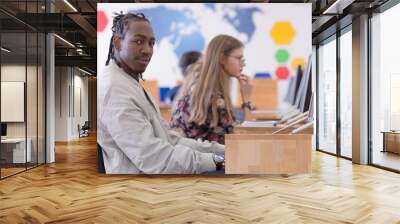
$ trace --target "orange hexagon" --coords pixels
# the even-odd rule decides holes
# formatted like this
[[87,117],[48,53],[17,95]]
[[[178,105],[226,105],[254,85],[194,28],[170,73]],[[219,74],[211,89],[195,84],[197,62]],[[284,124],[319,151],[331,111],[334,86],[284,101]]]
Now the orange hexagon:
[[294,58],[291,65],[291,68],[296,69],[297,69],[297,67],[299,64],[304,71],[304,69],[305,62],[304,58],[300,57],[296,57],[298,58]]
[[290,22],[286,22],[282,21],[280,22],[276,22],[273,26],[271,30],[270,34],[275,43],[279,45],[287,45],[291,43],[296,33],[293,27]]

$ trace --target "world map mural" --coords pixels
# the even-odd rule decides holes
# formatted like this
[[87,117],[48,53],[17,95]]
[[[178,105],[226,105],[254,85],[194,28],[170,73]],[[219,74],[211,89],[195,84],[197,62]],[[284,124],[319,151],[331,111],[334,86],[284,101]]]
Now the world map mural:
[[145,78],[158,80],[160,87],[173,87],[182,77],[178,65],[179,58],[184,52],[194,50],[204,52],[209,41],[217,35],[222,34],[232,35],[242,41],[245,46],[245,52],[246,65],[244,72],[251,77],[255,77],[259,75],[279,80],[279,93],[281,99],[284,95],[288,78],[295,73],[298,65],[305,67],[306,60],[311,53],[311,4],[285,4],[247,3],[207,3],[187,4],[179,3],[171,4],[149,3],[106,3],[98,5],[98,55],[99,71],[104,65],[106,54],[102,55],[102,47],[106,53],[111,33],[112,18],[116,12],[124,12],[143,13],[151,22],[156,38],[156,43],[152,60],[144,74]]

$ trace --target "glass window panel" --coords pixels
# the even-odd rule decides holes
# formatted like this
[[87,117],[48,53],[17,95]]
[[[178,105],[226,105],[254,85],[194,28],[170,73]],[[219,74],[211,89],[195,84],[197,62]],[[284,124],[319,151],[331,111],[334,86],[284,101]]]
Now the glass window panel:
[[38,122],[37,116],[38,116],[37,110],[38,100],[37,101],[38,95],[38,65],[37,67],[38,59],[38,37],[36,32],[27,33],[28,43],[27,47],[28,51],[27,74],[27,83],[26,81],[27,89],[26,99],[27,103],[27,141],[30,145],[31,150],[30,157],[27,164],[28,168],[33,167],[37,165],[37,161],[38,153],[37,155],[38,147],[37,138],[38,126],[37,122]]
[[[22,116],[21,120],[4,120],[8,118],[3,115],[2,123],[6,132],[2,138],[2,143],[0,146],[0,177],[2,178],[16,173],[45,162],[45,59],[46,55],[45,48],[45,35],[32,27],[27,25],[21,21],[32,18],[37,18],[34,13],[43,13],[45,10],[45,0],[36,1],[14,0],[1,0],[0,7],[12,13],[15,17],[0,12],[0,43],[2,48],[0,64],[1,68],[2,98],[13,99],[22,96],[22,107],[21,108]],[[6,102],[4,99],[0,108],[1,112],[7,114],[10,110],[10,106],[5,106]],[[17,85],[22,83],[22,88],[21,90],[16,87],[9,89],[10,85]],[[21,100],[16,100],[13,102],[20,102]],[[16,105],[21,105],[18,103],[14,103]],[[15,91],[11,93],[13,88]]]
[[[371,87],[372,95],[371,99],[372,143],[372,163],[378,165],[393,169],[400,170],[400,133],[389,133],[392,131],[400,131],[400,113],[399,108],[400,82],[400,64],[398,58],[398,54],[400,51],[400,45],[398,41],[400,37],[400,33],[394,28],[398,26],[398,21],[400,21],[400,3],[392,8],[380,14],[374,15],[371,20],[372,28],[372,56],[372,68]],[[390,132],[385,134],[387,138],[384,139],[384,134],[381,132]]]
[[[26,121],[24,115],[25,111],[26,71],[26,34],[21,32],[22,33],[1,33],[1,47],[8,49],[7,51],[1,50],[2,57],[1,66],[1,114],[2,112],[1,120],[3,125],[6,124],[6,133],[1,142],[1,154],[2,178],[25,170],[26,161],[29,160],[30,148],[30,144],[26,140]],[[13,106],[15,110],[11,109]]]
[[351,30],[341,35],[340,40],[340,104],[340,109],[341,131],[341,145],[340,149],[341,151],[341,155],[350,158],[352,157],[352,34]]
[[46,58],[45,45],[45,35],[41,33],[39,34],[38,57],[39,62],[38,65],[38,164],[42,164],[45,163],[45,85],[45,62]]
[[318,100],[318,148],[321,150],[332,153],[336,153],[336,39],[335,39],[323,45],[318,48]]

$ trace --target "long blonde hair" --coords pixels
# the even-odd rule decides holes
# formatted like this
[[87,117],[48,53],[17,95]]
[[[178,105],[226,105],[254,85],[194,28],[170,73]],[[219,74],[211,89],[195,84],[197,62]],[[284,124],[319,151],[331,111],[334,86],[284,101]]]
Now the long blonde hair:
[[177,109],[178,104],[179,100],[180,100],[188,94],[192,87],[198,80],[199,75],[201,71],[201,68],[203,63],[201,59],[196,62],[188,66],[185,71],[186,75],[180,88],[172,104],[172,111],[176,111]]
[[211,112],[212,116],[211,121],[211,127],[217,126],[218,122],[217,102],[216,98],[219,94],[223,97],[230,120],[233,120],[232,111],[232,106],[230,96],[230,79],[228,75],[226,75],[221,64],[221,59],[229,55],[233,50],[244,47],[243,46],[242,42],[231,36],[227,35],[218,35],[212,39],[208,46],[199,79],[199,82],[194,89],[191,100],[191,114],[189,121],[201,125],[206,122],[210,107],[211,105]]

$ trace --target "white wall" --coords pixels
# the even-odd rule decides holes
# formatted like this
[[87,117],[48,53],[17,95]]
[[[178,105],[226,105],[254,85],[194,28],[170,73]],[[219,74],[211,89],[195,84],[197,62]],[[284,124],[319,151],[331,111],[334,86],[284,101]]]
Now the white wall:
[[[24,82],[26,85],[26,107],[24,101],[22,107],[18,108],[20,113],[27,115],[26,120],[21,122],[7,122],[7,137],[12,138],[23,138],[27,136],[31,143],[32,161],[36,161],[38,152],[39,163],[44,163],[45,144],[44,136],[45,132],[44,127],[45,123],[44,116],[44,102],[45,98],[44,93],[45,93],[42,67],[22,64],[3,64],[1,67],[1,71],[2,81],[16,82]],[[2,101],[3,108],[1,108],[2,112],[13,113],[17,113],[12,108],[4,106]],[[2,98],[8,98],[7,95],[2,95]],[[4,94],[3,89],[2,92]]]
[[69,115],[68,110],[69,103],[68,102],[69,98],[68,93],[69,80],[68,71],[68,67],[56,67],[55,70],[55,141],[68,141],[68,127],[67,123]]
[[[81,124],[82,123],[88,120],[88,77],[86,76],[84,77],[80,75],[75,75],[75,86],[81,88],[81,94],[82,116],[79,116],[80,120]],[[81,72],[80,74],[82,74]]]
[[[83,76],[84,74],[75,68],[67,67],[56,67],[56,73],[55,110],[56,130],[55,141],[67,141],[79,138],[78,137],[78,124],[83,125],[88,119],[88,78]],[[79,110],[79,105],[81,105],[81,114]]]
[[78,123],[81,127],[83,125],[85,121],[88,121],[88,78],[86,77],[81,77],[82,73],[75,69],[74,72],[74,83],[73,81],[74,91],[70,93],[72,93],[71,99],[74,99],[74,102],[71,102],[71,106],[74,105],[74,106],[71,111],[71,128],[70,135],[74,138],[78,138],[79,133],[78,132],[78,127],[77,129]]
[[[1,81],[11,81],[26,82],[26,71],[28,76],[32,74],[36,74],[36,67],[32,66],[28,66],[15,64],[8,65],[1,65]],[[25,137],[25,130],[26,122],[7,122],[7,137]],[[29,124],[28,129],[30,129],[34,124],[30,123],[33,121],[36,121],[36,114],[28,113],[27,116]],[[33,89],[34,93],[30,93],[29,90],[27,94],[28,98],[27,100],[29,104],[32,100],[32,98],[36,98],[36,89]],[[7,110],[7,108],[1,108],[1,110]],[[30,132],[28,131],[28,138]],[[30,113],[32,109],[28,111]],[[31,80],[28,82],[32,82]],[[36,103],[34,106],[36,107]],[[35,83],[36,85],[36,80]],[[32,89],[27,89],[30,90]]]
[[[26,69],[25,65],[2,65],[1,68],[1,81],[11,81],[26,82],[25,77],[26,73]],[[24,137],[25,135],[25,126],[24,122],[9,122],[11,123],[6,123],[8,124],[7,131],[7,135],[10,137]],[[32,68],[28,66],[28,71],[33,69]],[[7,110],[7,108],[1,108],[1,110]],[[28,74],[30,74],[29,71]]]

